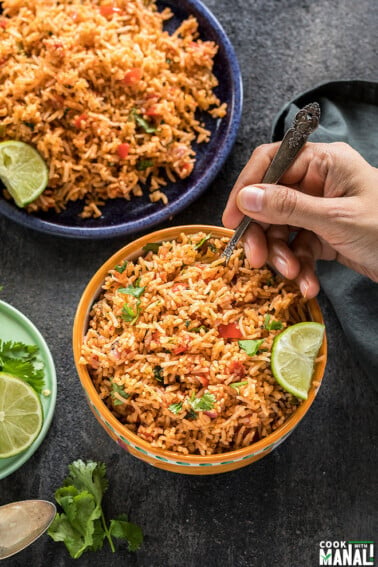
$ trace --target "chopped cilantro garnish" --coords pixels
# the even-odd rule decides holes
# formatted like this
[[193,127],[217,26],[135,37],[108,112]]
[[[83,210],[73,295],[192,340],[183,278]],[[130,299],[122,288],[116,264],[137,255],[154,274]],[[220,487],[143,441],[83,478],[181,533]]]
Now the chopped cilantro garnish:
[[170,405],[168,408],[171,412],[177,415],[182,409],[182,407],[183,405],[181,401],[180,403],[175,403]]
[[131,115],[138,126],[142,128],[146,133],[155,133],[157,129],[156,127],[152,125],[148,122],[140,115],[137,113],[136,109],[131,110]]
[[189,401],[191,406],[194,411],[208,411],[213,409],[216,399],[213,394],[205,393],[202,397],[198,398],[193,393]]
[[35,124],[30,122],[23,121],[23,124],[33,131],[34,131],[35,127]]
[[204,330],[206,333],[208,330],[208,328],[204,325],[200,325],[199,327],[195,327],[191,329],[190,330],[189,328],[190,332],[200,333],[201,330]]
[[136,304],[136,308],[135,312],[126,302],[123,306],[122,309],[122,318],[127,322],[133,323],[136,322],[140,312],[139,307],[139,299]]
[[198,242],[194,247],[195,250],[197,250],[201,248],[207,240],[208,240],[213,236],[211,235],[213,234],[209,233]]
[[241,349],[242,349],[250,356],[254,356],[258,351],[260,347],[260,346],[264,341],[264,339],[256,340],[250,339],[246,339],[248,340],[239,340],[238,343]]
[[195,411],[192,409],[190,409],[186,414],[184,417],[186,418],[184,419],[197,419],[197,415]]
[[44,378],[43,363],[38,358],[39,348],[35,345],[28,345],[21,342],[15,342],[11,341],[3,342],[0,338],[0,371],[9,373],[16,376],[31,385],[37,393],[41,393],[45,385]]
[[161,383],[163,383],[164,379],[163,374],[163,370],[161,366],[157,365],[153,368],[153,370],[154,376],[157,381]]
[[154,242],[148,243],[142,248],[144,252],[148,252],[151,251],[155,253],[157,253],[159,249],[162,244],[161,240],[160,242]]
[[125,270],[129,262],[125,261],[123,263],[115,266],[114,269],[115,270],[120,273],[123,273]]
[[119,288],[118,291],[119,292],[121,293],[130,295],[135,297],[138,298],[142,295],[145,289],[145,287],[139,287],[129,286],[125,288]]
[[136,169],[139,171],[143,171],[154,165],[154,164],[153,160],[145,159],[147,160],[139,160],[136,165]]
[[139,279],[134,282],[134,284],[125,288],[119,288],[118,291],[122,293],[130,295],[136,298],[135,307],[135,311],[129,304],[125,303],[122,308],[122,318],[128,322],[135,323],[140,313],[140,297],[143,293],[146,287],[138,287]]
[[122,397],[127,400],[130,396],[131,395],[124,391],[123,387],[113,382],[112,383],[112,388],[111,395],[113,403],[115,406],[119,405],[123,405],[123,402],[117,398],[114,394],[117,393]]
[[265,316],[264,323],[264,328],[267,330],[279,330],[283,328],[283,324],[281,321],[275,320],[270,320],[272,315],[268,314]]
[[244,386],[248,384],[248,381],[242,381],[240,382],[235,382],[231,384],[230,383],[230,387],[234,388],[237,392],[239,395],[240,391],[240,387]]

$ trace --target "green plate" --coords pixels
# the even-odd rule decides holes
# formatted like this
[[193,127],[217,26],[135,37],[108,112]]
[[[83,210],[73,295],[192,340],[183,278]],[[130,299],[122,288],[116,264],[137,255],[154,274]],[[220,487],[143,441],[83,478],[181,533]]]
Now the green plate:
[[51,392],[49,396],[40,395],[44,418],[42,428],[37,438],[29,448],[15,456],[5,459],[0,459],[0,479],[4,478],[12,473],[22,466],[33,454],[38,448],[46,435],[51,423],[55,408],[57,388],[55,366],[49,349],[44,339],[34,324],[15,308],[0,300],[0,338],[5,341],[21,341],[27,344],[34,344],[38,346],[40,357],[44,364],[45,376],[45,388]]

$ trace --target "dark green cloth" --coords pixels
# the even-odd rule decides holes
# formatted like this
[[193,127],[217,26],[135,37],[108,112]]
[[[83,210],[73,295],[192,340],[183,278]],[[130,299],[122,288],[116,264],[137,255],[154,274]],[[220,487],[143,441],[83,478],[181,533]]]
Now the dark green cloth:
[[[321,109],[320,127],[309,137],[312,142],[328,142],[343,141],[348,143],[358,151],[371,164],[378,168],[378,84],[360,80],[351,80],[326,83],[318,86],[297,96],[283,107],[274,121],[272,137],[274,141],[281,140],[286,130],[291,124],[298,109],[311,102],[319,102]],[[317,269],[322,288],[332,303],[352,350],[372,382],[375,388],[378,389],[378,285],[367,278],[335,262],[319,261]]]

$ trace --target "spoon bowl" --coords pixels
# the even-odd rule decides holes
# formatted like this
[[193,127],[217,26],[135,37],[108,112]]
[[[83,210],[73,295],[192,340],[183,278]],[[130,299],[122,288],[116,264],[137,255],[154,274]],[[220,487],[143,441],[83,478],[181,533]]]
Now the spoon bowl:
[[0,560],[7,558],[19,552],[31,544],[43,534],[48,528],[54,519],[56,512],[56,508],[54,504],[48,501],[42,500],[25,500],[0,506]]

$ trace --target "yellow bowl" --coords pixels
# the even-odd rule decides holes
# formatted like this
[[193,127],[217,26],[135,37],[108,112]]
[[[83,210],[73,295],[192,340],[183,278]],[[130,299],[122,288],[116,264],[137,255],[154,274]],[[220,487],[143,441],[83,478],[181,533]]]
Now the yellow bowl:
[[[268,454],[286,439],[306,414],[313,402],[319,388],[312,386],[308,397],[288,419],[285,423],[268,436],[244,448],[210,456],[184,455],[170,451],[155,448],[125,427],[112,413],[100,398],[94,386],[86,366],[80,363],[80,355],[83,338],[87,329],[89,313],[92,305],[98,296],[107,273],[116,265],[126,259],[131,260],[141,255],[143,246],[150,242],[173,239],[181,233],[191,234],[202,231],[218,236],[232,236],[233,231],[221,227],[202,225],[186,225],[159,230],[138,239],[122,248],[104,263],[89,282],[80,300],[75,317],[73,331],[73,348],[75,364],[90,407],[99,422],[112,439],[134,456],[159,468],[178,473],[200,475],[221,473],[246,466]],[[325,338],[319,354],[323,355],[315,367],[314,380],[319,385],[325,371],[327,347]],[[317,301],[312,300],[308,303],[312,320],[323,323],[323,318]]]

